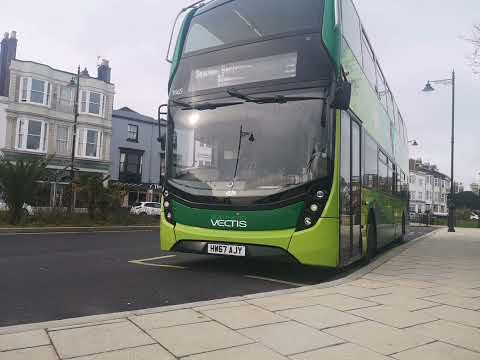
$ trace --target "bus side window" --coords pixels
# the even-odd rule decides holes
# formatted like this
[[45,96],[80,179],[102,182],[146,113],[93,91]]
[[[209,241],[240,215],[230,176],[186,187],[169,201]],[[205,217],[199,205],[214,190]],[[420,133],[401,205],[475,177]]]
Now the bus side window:
[[404,172],[402,170],[402,178],[401,182],[402,190],[401,188],[402,195],[402,199],[404,200],[408,200],[408,185],[406,176]]
[[393,192],[393,176],[394,168],[392,163],[389,159],[388,162],[388,166],[387,185],[385,191],[387,193],[392,194]]
[[388,192],[388,164],[387,166],[388,161],[386,156],[381,152],[378,152],[378,184],[379,190],[386,192]]
[[374,190],[377,188],[377,162],[378,152],[377,145],[373,139],[365,132],[364,143],[365,148],[364,153],[364,176],[363,187]]
[[401,172],[397,166],[396,177],[396,195],[400,197],[402,196],[402,187]]

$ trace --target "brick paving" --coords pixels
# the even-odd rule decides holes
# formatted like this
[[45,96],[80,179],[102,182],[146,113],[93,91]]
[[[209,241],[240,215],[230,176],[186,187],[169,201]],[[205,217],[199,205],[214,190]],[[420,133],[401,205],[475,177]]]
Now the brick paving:
[[300,288],[292,291],[216,301],[210,303],[185,305],[181,307],[152,309],[105,318],[73,319],[54,326],[32,325],[28,331],[15,331],[23,327],[0,328],[0,360],[36,359],[41,360],[75,359],[84,360],[151,360],[189,359],[194,360],[246,359],[285,360],[335,359],[407,360],[428,359],[480,360],[480,229],[459,229],[453,235],[442,229],[420,240],[403,246],[404,250],[359,278],[318,286]]

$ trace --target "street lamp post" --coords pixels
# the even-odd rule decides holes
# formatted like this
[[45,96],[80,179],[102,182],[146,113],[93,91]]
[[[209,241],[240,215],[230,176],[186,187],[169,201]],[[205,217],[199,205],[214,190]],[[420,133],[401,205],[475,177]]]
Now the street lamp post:
[[450,198],[447,205],[449,209],[448,226],[448,232],[455,232],[455,209],[454,196],[455,192],[454,183],[454,155],[455,115],[455,88],[456,82],[455,71],[452,71],[452,77],[449,79],[444,79],[438,80],[428,81],[423,91],[426,92],[431,92],[435,91],[432,84],[452,85],[452,107],[451,140],[451,177]]
[[76,86],[76,89],[74,105],[74,119],[72,139],[72,144],[70,164],[71,195],[69,212],[73,213],[75,206],[75,184],[74,186],[75,169],[74,165],[75,159],[75,149],[77,130],[77,125],[79,113],[79,102],[80,80],[80,66],[78,66],[76,79],[71,78],[73,79],[69,82],[71,86]]

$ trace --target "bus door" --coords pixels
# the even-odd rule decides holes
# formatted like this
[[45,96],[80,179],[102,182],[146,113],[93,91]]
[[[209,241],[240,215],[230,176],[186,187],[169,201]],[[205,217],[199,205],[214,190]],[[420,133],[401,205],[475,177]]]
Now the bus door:
[[362,256],[361,219],[361,142],[361,126],[347,113],[342,111],[341,128],[341,167],[340,186],[341,190],[340,242],[340,259],[341,265],[345,266],[356,260]]

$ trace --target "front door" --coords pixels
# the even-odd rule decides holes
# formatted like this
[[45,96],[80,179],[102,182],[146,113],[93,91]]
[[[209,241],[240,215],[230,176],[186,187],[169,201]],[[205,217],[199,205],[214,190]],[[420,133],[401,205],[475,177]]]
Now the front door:
[[341,194],[340,242],[340,250],[341,264],[345,266],[359,258],[362,254],[361,219],[361,130],[360,125],[345,112],[342,112],[341,127],[341,176],[340,180]]

